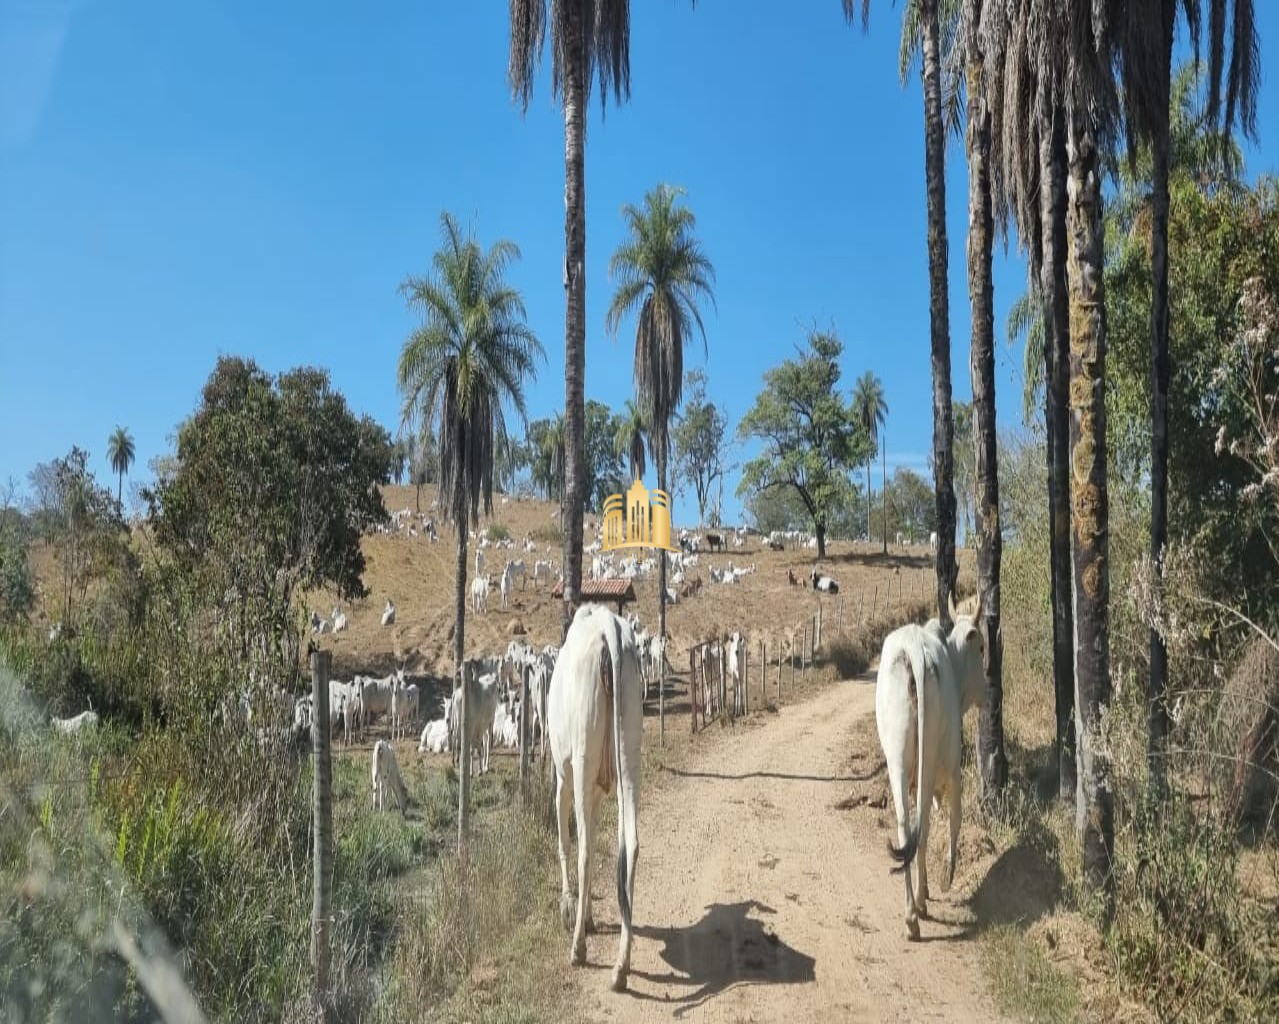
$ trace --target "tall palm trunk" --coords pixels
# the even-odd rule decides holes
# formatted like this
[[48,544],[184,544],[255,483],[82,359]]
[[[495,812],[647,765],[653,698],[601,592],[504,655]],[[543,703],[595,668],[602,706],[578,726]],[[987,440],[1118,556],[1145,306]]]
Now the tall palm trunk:
[[123,470],[121,470],[118,475],[117,505],[122,503],[122,492]]
[[867,456],[866,470],[867,488],[866,494],[867,508],[867,542],[873,542],[872,523],[872,496],[871,469],[873,458],[873,452]]
[[923,86],[925,110],[927,210],[930,283],[930,331],[933,390],[933,444],[936,514],[939,545],[936,561],[937,592],[939,615],[943,622],[949,622],[949,605],[958,573],[955,559],[956,500],[953,487],[953,418],[951,400],[951,370],[948,313],[948,263],[945,216],[944,137],[942,114],[938,0],[923,0],[921,14],[923,34]]
[[463,669],[465,647],[464,643],[468,558],[468,538],[467,521],[464,515],[457,515],[455,519],[458,534],[455,593],[455,625],[454,644],[456,685],[461,686],[461,705],[459,713],[459,784],[458,843],[460,852],[465,850],[469,826],[470,754],[466,731],[468,726],[469,696]]
[[1053,670],[1056,719],[1056,745],[1059,770],[1059,799],[1071,803],[1076,796],[1074,646],[1071,576],[1068,376],[1070,352],[1069,298],[1066,277],[1067,248],[1066,155],[1064,112],[1059,108],[1053,112],[1051,130],[1042,132],[1039,146],[1041,178],[1040,209],[1042,227],[1040,281],[1043,303],[1045,374],[1045,419],[1047,436],[1050,537],[1051,602],[1053,627]]
[[1084,111],[1072,111],[1068,119],[1068,224],[1071,241],[1068,262],[1070,331],[1070,463],[1072,474],[1073,575],[1079,784],[1077,789],[1076,826],[1082,850],[1084,875],[1091,888],[1111,890],[1111,864],[1114,834],[1113,803],[1107,754],[1100,742],[1101,709],[1110,703],[1107,447],[1105,396],[1106,327],[1104,311],[1104,232],[1102,216],[1101,169],[1096,137]]
[[[1008,779],[1002,720],[1002,649],[1000,583],[1002,545],[999,503],[995,390],[992,259],[993,223],[990,172],[991,124],[983,85],[984,61],[973,28],[970,32],[967,77],[967,120],[966,143],[969,177],[968,274],[972,331],[970,348],[977,496],[975,513],[980,620],[987,653],[986,668],[987,698],[981,710],[978,732],[978,773],[981,797],[986,803],[1002,791]],[[972,25],[980,16],[980,3],[976,3]]]
[[565,457],[564,512],[560,519],[564,535],[564,572],[562,630],[566,637],[574,606],[580,596],[582,573],[582,535],[584,496],[585,259],[586,254],[584,176],[585,91],[586,64],[581,2],[567,3],[563,91],[566,147],[565,204],[566,259],[563,277],[566,291],[565,398]]
[[[1151,500],[1150,552],[1153,569],[1158,573],[1162,568],[1167,535],[1167,498],[1169,447],[1168,426],[1168,392],[1170,372],[1168,271],[1169,177],[1169,109],[1166,101],[1162,108],[1164,120],[1152,138],[1153,172],[1151,260],[1152,264],[1151,373]],[[1162,796],[1166,788],[1165,752],[1169,727],[1167,700],[1167,650],[1161,633],[1153,627],[1150,632],[1149,715],[1148,756],[1152,796]],[[1169,30],[1167,62],[1161,65],[1165,78],[1161,83],[1164,97],[1169,97],[1171,86],[1171,34]]]
[[886,484],[886,440],[881,436],[881,497],[883,528],[882,534],[883,538],[883,554],[887,555],[888,551],[887,542],[887,534],[888,500]]
[[[666,637],[667,573],[667,557],[665,552],[661,552],[658,559],[658,636]],[[667,449],[668,443],[666,437],[662,436],[658,440],[654,454],[657,465],[658,488],[669,495],[667,487]]]

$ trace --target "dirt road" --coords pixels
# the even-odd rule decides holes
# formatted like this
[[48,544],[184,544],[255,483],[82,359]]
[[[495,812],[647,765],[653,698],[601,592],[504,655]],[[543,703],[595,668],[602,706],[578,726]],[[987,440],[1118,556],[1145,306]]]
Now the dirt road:
[[984,991],[971,913],[959,900],[936,891],[942,872],[933,872],[932,920],[922,922],[924,942],[908,943],[902,918],[902,879],[890,875],[882,819],[892,812],[865,807],[839,809],[862,780],[849,766],[856,731],[860,745],[875,744],[858,763],[867,772],[879,763],[873,728],[858,720],[873,716],[874,680],[869,677],[836,685],[805,703],[784,708],[766,724],[713,740],[676,779],[642,794],[635,916],[637,933],[628,995],[608,992],[609,971],[616,953],[616,905],[611,890],[611,859],[600,866],[594,887],[602,933],[589,941],[589,970],[574,973],[585,1019],[623,1022],[676,1019],[715,1021],[985,1021],[999,1019]]

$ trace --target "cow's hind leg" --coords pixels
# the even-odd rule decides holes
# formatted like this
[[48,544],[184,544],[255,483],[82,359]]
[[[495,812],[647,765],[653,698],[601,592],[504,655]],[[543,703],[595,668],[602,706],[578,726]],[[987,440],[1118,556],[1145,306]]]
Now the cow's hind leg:
[[570,960],[571,965],[582,965],[586,958],[586,925],[590,910],[590,874],[593,833],[591,827],[592,780],[585,779],[585,765],[580,762],[573,764],[574,805],[576,813],[578,856],[578,889],[576,923]]
[[566,779],[557,765],[556,776],[556,802],[558,826],[558,849],[562,878],[561,901],[561,918],[565,930],[571,930],[574,923],[574,903],[569,881],[567,847],[569,841],[571,825],[570,818],[571,809],[572,779]]
[[[889,769],[889,779],[897,820],[898,848],[902,849],[907,845],[909,836],[910,797],[906,782],[906,772],[899,770]],[[908,864],[903,872],[905,896],[905,921],[910,937],[916,940],[920,937],[918,918],[916,914],[910,867]]]
[[632,937],[632,922],[635,873],[638,854],[638,795],[636,787],[619,778],[618,841],[618,893],[621,928],[618,957],[612,977],[613,991],[625,991],[629,972]]

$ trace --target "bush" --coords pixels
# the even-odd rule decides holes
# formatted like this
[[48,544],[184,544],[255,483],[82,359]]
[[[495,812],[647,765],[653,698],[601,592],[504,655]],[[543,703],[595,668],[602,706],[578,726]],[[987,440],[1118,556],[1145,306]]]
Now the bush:
[[510,530],[505,524],[497,523],[491,523],[486,530],[486,535],[489,541],[493,543],[510,539]]

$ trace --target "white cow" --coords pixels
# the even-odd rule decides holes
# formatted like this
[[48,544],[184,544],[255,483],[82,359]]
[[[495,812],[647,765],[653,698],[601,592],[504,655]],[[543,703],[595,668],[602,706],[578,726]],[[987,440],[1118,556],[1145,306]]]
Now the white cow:
[[[949,638],[935,619],[923,627],[912,624],[895,629],[884,641],[876,688],[876,720],[896,812],[899,847],[889,847],[905,876],[905,917],[910,938],[919,939],[918,916],[926,916],[928,895],[927,856],[931,804],[949,798],[950,840],[946,890],[954,878],[961,813],[962,778],[960,761],[963,714],[982,699],[985,685],[985,646],[981,632],[971,616],[957,616]],[[912,891],[910,863],[917,860],[918,891]],[[910,796],[912,791],[917,795],[912,814]]]
[[482,611],[487,615],[487,605],[489,593],[489,579],[485,576],[478,576],[472,581],[471,588],[472,611],[477,614]]
[[839,592],[839,583],[833,578],[824,574],[820,574],[814,569],[811,574],[811,578],[813,589],[823,593],[836,594]]
[[514,576],[511,569],[511,564],[508,563],[501,574],[500,581],[500,605],[502,609],[507,609],[510,595],[514,587]]
[[397,740],[403,737],[406,731],[417,719],[419,710],[419,690],[416,684],[405,684],[403,673],[399,672],[392,682],[391,700],[392,740]]
[[385,799],[387,787],[391,789],[403,815],[407,817],[408,798],[399,769],[393,747],[386,740],[378,740],[374,746],[372,754],[372,781],[374,808],[379,811],[385,810]]
[[447,751],[449,743],[448,734],[448,724],[446,719],[438,719],[430,722],[424,727],[418,749],[419,753],[429,752],[438,754]]
[[50,720],[54,729],[61,734],[68,735],[75,735],[86,729],[96,726],[99,720],[98,714],[91,710],[87,710],[75,716],[65,719],[54,717]]
[[473,757],[476,747],[480,752],[480,774],[488,772],[491,749],[491,728],[500,696],[499,676],[495,673],[478,674],[478,662],[469,661],[464,664],[464,678],[466,682],[466,737],[461,737],[462,697],[461,687],[455,691],[449,713],[449,732],[454,744],[454,764],[458,763],[461,752]]
[[381,625],[384,627],[395,624],[396,609],[392,601],[388,598],[381,617]]
[[346,614],[340,610],[340,606],[335,605],[332,614],[332,632],[335,634],[344,631],[348,625],[348,620]]
[[512,581],[512,586],[518,580],[521,590],[525,589],[526,579],[526,569],[523,559],[515,559],[513,560],[508,560],[504,568],[504,573],[509,573]]
[[477,579],[485,575],[485,557],[482,549],[477,548],[475,552],[475,570],[474,574]]
[[545,586],[550,586],[554,575],[554,564],[549,560],[537,560],[534,565],[533,574],[533,580],[536,585],[541,584]]
[[929,542],[930,551],[932,555],[936,556],[939,544],[938,534],[935,531],[930,533]]
[[349,693],[341,697],[341,713],[344,737],[344,742],[349,745],[354,739],[358,739],[361,726],[364,720],[364,711],[362,697],[359,693]]
[[574,966],[586,962],[586,930],[591,924],[591,862],[599,799],[616,788],[618,801],[618,841],[617,890],[621,922],[618,958],[611,981],[615,991],[626,989],[632,939],[632,912],[638,841],[638,806],[643,719],[642,684],[633,632],[627,623],[602,606],[586,604],[577,611],[553,673],[548,697],[551,755],[556,768],[559,852],[562,877],[561,911],[566,927],[573,912],[566,848],[570,831],[570,806],[575,810],[578,853],[576,916],[570,960]]

